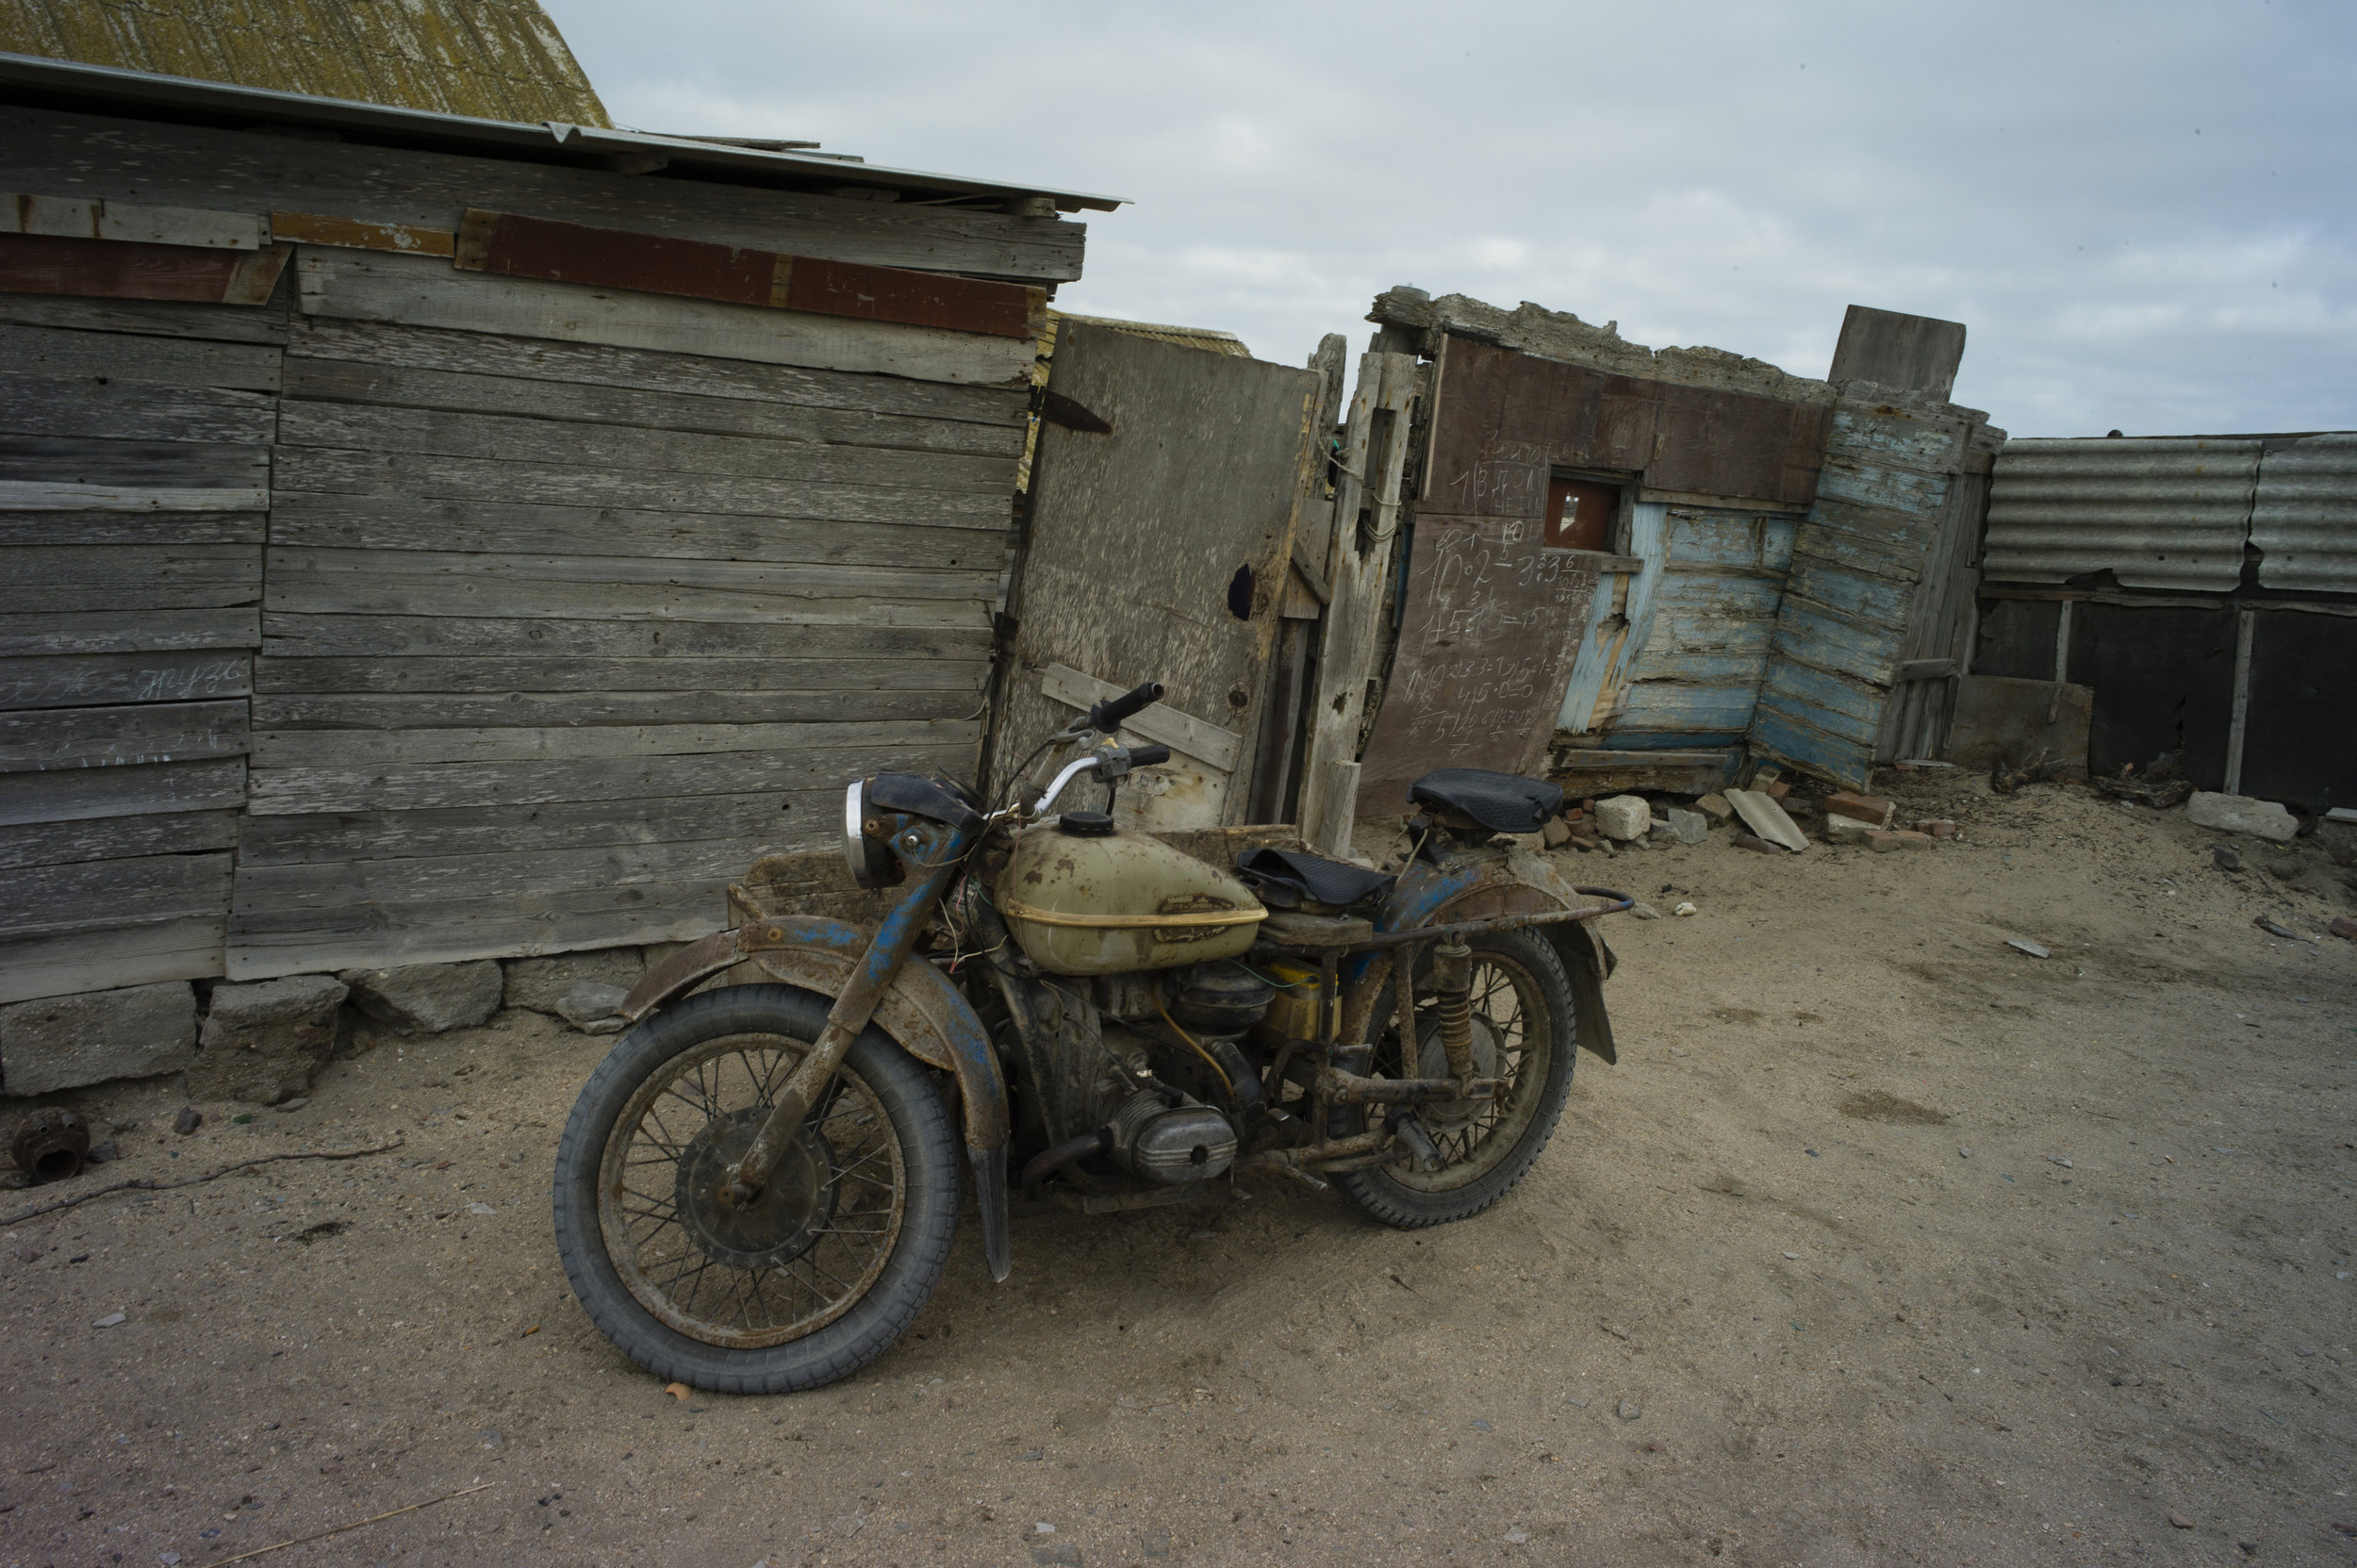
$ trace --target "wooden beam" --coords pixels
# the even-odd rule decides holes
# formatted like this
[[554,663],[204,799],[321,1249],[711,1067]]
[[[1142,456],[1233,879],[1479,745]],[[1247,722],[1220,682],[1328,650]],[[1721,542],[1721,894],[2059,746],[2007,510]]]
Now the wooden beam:
[[125,244],[111,240],[0,233],[0,292],[257,305],[267,303],[293,248],[283,244],[244,251],[169,244]]
[[[1230,773],[1235,769],[1242,754],[1244,736],[1159,701],[1126,721],[1122,727]],[[1097,701],[1124,695],[1124,688],[1057,663],[1049,666],[1041,680],[1041,692],[1052,701],[1084,711]]]

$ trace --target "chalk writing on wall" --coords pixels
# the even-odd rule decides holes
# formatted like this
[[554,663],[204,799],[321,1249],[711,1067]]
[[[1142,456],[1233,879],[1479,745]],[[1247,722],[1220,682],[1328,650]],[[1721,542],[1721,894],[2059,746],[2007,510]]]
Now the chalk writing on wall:
[[1525,773],[1537,766],[1552,734],[1550,721],[1566,680],[1574,629],[1584,624],[1598,581],[1598,554],[1545,548],[1538,518],[1423,517],[1417,520],[1400,639],[1390,687],[1362,761],[1360,815],[1381,817],[1404,811],[1408,784],[1437,767],[1462,766]]

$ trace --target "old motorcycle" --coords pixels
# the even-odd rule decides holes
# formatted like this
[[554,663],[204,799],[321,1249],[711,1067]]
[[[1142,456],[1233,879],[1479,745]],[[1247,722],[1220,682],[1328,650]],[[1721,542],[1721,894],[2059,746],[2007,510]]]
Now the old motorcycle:
[[[849,872],[864,889],[903,888],[874,931],[812,916],[752,918],[681,950],[651,971],[621,1007],[631,1025],[582,1091],[562,1135],[552,1193],[559,1252],[579,1301],[615,1345],[661,1378],[738,1394],[810,1389],[845,1377],[886,1349],[922,1310],[946,1267],[969,1170],[991,1278],[1010,1274],[1011,1151],[1019,1150],[1022,1192],[1099,1213],[1203,1195],[1245,1175],[1334,1188],[1376,1221],[1408,1229],[1466,1218],[1497,1201],[1527,1170],[1558,1122],[1579,1046],[1613,1060],[1600,987],[1614,962],[1593,920],[1631,905],[1620,893],[1573,886],[1506,835],[1536,833],[1562,799],[1554,785],[1501,773],[1444,768],[1411,787],[1413,854],[1395,875],[1266,844],[1220,866],[1113,821],[1113,794],[1130,770],[1168,760],[1166,746],[1121,744],[1120,728],[1162,694],[1152,683],[1096,706],[1032,753],[1007,805],[989,811],[955,783],[884,772],[850,784],[842,827]],[[1105,786],[1107,810],[1054,809],[1085,776]]]

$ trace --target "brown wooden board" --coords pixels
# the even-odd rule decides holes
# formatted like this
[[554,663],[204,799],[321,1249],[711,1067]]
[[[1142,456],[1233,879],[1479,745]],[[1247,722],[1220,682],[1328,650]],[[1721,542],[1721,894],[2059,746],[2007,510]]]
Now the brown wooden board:
[[[1041,693],[1042,674],[1057,664],[1125,689],[1150,679],[1164,684],[1168,706],[1222,729],[1255,737],[1295,521],[1315,444],[1309,427],[1323,387],[1319,374],[1065,322],[1055,354],[1049,387],[1111,424],[1109,435],[1045,425],[1035,469],[1030,528],[1012,611],[1018,622],[1013,653],[1002,665],[991,772],[993,788],[1003,786],[1022,755],[1075,714]],[[1248,808],[1249,745],[1232,779],[1213,781],[1199,801],[1172,803],[1195,819],[1154,821],[1157,827],[1219,826]],[[1131,785],[1132,801],[1151,786]]]
[[255,251],[0,233],[0,292],[257,305],[267,302],[292,248],[280,244]]
[[651,234],[598,228],[474,208],[465,214],[458,232],[454,264],[462,270],[628,289],[1012,338],[1036,338],[1044,295],[1025,287]]
[[1599,579],[1594,553],[1547,550],[1535,520],[1425,515],[1417,519],[1398,647],[1382,707],[1362,758],[1358,811],[1365,818],[1397,816],[1407,809],[1407,786],[1426,772],[1455,766],[1525,774],[1534,770],[1551,738],[1568,675],[1574,628],[1583,625]]
[[1453,336],[1445,339],[1424,495],[1426,507],[1451,516],[1537,517],[1542,512],[1550,472],[1558,468],[1619,470],[1640,475],[1647,487],[1798,506],[1811,501],[1830,411],[1820,405],[1744,393],[1607,374]]

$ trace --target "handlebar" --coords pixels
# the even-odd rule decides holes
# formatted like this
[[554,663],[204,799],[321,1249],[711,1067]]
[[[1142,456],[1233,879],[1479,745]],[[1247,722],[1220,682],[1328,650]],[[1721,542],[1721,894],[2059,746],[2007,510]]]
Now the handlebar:
[[1161,744],[1129,748],[1129,759],[1131,767],[1149,767],[1167,762],[1172,755],[1171,747]]
[[1089,728],[1110,734],[1118,729],[1125,720],[1162,699],[1166,688],[1160,683],[1147,681],[1123,696],[1098,701],[1088,710],[1087,723]]

